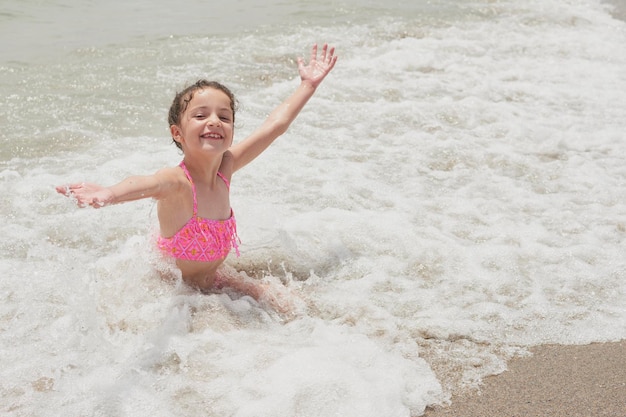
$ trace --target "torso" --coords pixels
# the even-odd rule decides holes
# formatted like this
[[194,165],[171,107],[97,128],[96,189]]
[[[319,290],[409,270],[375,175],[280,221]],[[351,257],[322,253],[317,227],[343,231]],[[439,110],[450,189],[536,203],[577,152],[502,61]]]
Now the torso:
[[[201,182],[195,182],[195,195],[196,203],[194,204],[194,181],[183,165],[179,168],[173,168],[179,190],[166,198],[159,199],[158,206],[158,212],[161,225],[161,236],[158,243],[162,251],[175,258],[184,279],[188,284],[202,288],[209,288],[212,284],[217,269],[223,262],[231,248],[237,249],[237,239],[235,224],[229,202],[228,179],[222,173],[213,187],[206,186]],[[198,255],[199,251],[195,250],[187,254],[180,255],[180,250],[185,251],[189,247],[186,243],[179,245],[180,241],[187,242],[190,237],[193,241],[192,245],[197,244],[207,249],[207,253]],[[194,236],[200,236],[200,243],[195,240]],[[194,218],[194,205],[197,212]]]

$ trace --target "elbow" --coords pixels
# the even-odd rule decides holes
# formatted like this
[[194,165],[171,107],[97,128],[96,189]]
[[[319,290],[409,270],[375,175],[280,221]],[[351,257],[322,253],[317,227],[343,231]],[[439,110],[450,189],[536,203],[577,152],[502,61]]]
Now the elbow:
[[277,126],[277,127],[274,132],[275,132],[276,137],[283,135],[288,129],[289,125],[290,124],[283,124],[279,126]]

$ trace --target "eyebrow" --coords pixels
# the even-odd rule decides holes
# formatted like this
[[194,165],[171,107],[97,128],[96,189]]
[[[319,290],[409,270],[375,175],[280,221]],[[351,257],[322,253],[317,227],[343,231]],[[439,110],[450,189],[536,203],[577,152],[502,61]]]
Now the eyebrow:
[[[190,112],[200,110],[206,110],[211,108],[208,106],[198,106],[190,109],[189,110]],[[218,111],[227,111],[230,113],[232,113],[232,109],[229,107],[221,107],[216,110]]]

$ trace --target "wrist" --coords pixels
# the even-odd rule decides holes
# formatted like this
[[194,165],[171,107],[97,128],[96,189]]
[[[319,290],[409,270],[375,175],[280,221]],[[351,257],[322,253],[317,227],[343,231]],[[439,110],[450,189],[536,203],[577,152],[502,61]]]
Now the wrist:
[[105,192],[99,202],[101,206],[107,206],[111,205],[116,204],[117,200],[117,196],[114,191],[110,188],[105,188]]
[[319,83],[313,83],[312,81],[308,80],[302,79],[300,85],[305,88],[315,91]]

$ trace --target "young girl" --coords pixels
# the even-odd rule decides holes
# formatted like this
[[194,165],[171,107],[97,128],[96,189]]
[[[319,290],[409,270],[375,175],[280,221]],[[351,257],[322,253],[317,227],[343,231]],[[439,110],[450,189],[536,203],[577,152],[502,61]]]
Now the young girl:
[[[296,91],[274,110],[260,127],[244,140],[234,145],[235,100],[231,91],[219,83],[200,80],[176,95],[169,112],[168,120],[173,141],[184,153],[183,161],[176,167],[163,168],[152,175],[130,177],[115,185],[107,187],[89,183],[77,183],[56,187],[57,192],[75,199],[79,207],[91,206],[95,208],[145,198],[156,198],[160,233],[157,244],[160,251],[175,259],[183,279],[188,285],[203,290],[227,286],[251,296],[258,300],[266,296],[264,286],[234,274],[222,273],[218,269],[233,248],[239,255],[235,217],[229,201],[229,188],[233,174],[256,158],[278,137],[283,134],[336,63],[334,48],[324,44],[319,59],[317,45],[313,45],[310,62],[306,66],[302,58],[298,58],[298,66],[301,82]],[[270,301],[274,308],[283,309],[282,304]]]

